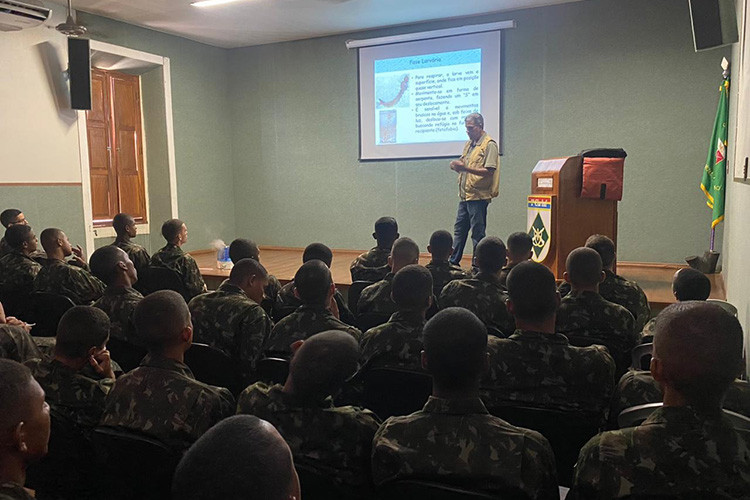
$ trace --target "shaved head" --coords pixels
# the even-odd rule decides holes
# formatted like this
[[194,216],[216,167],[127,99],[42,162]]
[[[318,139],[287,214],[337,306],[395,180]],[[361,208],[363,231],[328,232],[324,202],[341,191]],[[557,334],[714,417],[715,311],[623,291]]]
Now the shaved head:
[[330,268],[333,256],[331,249],[327,246],[321,243],[311,243],[304,250],[302,259],[304,263],[313,260],[319,260],[325,263]]
[[742,352],[743,338],[742,329],[737,318],[716,305],[701,301],[686,301],[670,305],[657,316],[655,327],[652,367],[655,376],[662,384],[670,387],[680,393],[691,403],[699,406],[714,399],[720,399],[742,369]]
[[89,264],[92,274],[108,285],[114,280],[118,273],[119,263],[127,263],[129,260],[127,253],[120,248],[112,245],[108,245],[98,249],[92,254]]
[[698,300],[703,301],[709,298],[711,291],[711,283],[708,277],[698,270],[691,268],[684,268],[677,271],[674,276],[672,286],[674,294],[678,301]]
[[183,500],[285,500],[294,496],[299,497],[298,482],[289,446],[269,422],[250,415],[236,415],[223,420],[210,429],[192,445],[179,462],[173,479],[172,498]]
[[28,411],[28,394],[32,391],[32,386],[35,382],[29,369],[25,366],[15,361],[0,359],[0,432],[6,432],[25,419]]
[[58,239],[63,237],[64,233],[61,229],[57,228],[48,228],[43,230],[39,238],[43,248],[48,254],[52,252],[56,247]]
[[330,270],[321,260],[312,260],[303,264],[298,270],[294,278],[294,284],[300,299],[307,304],[320,304],[325,302],[332,283],[333,283]]
[[234,284],[240,284],[250,276],[254,275],[265,279],[268,275],[267,271],[264,266],[257,261],[251,258],[245,258],[235,263],[230,273],[229,281]]
[[184,298],[176,292],[169,290],[161,290],[148,295],[137,304],[134,313],[134,321],[139,338],[151,351],[162,352],[164,348],[174,345],[178,342],[181,334],[187,326],[192,326],[190,312]]
[[602,278],[601,274],[603,269],[601,256],[594,249],[585,247],[580,247],[573,250],[568,256],[566,260],[566,269],[570,283],[574,286],[592,286],[598,284]]
[[595,250],[600,256],[602,260],[602,264],[605,269],[609,269],[613,265],[616,256],[615,249],[615,245],[612,239],[604,235],[596,234],[588,238],[585,243],[585,247]]
[[405,237],[401,237],[394,241],[391,251],[391,255],[392,267],[397,271],[407,265],[418,263],[419,255],[419,247],[411,238]]
[[345,332],[334,330],[330,330],[310,336],[296,351],[290,363],[290,369],[289,376],[295,393],[306,398],[321,399],[337,392],[348,378],[356,372],[359,355],[359,345],[352,335]]
[[506,264],[507,251],[504,243],[500,238],[489,236],[482,239],[476,247],[475,256],[476,265],[481,272],[493,274],[501,270]]
[[259,249],[256,243],[248,239],[236,239],[229,245],[229,255],[232,262],[236,264],[239,261],[246,258],[251,258],[259,262]]

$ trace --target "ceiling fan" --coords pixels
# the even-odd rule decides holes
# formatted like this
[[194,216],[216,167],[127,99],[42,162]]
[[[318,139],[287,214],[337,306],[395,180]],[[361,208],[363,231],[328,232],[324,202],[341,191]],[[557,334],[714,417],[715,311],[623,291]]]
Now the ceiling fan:
[[69,37],[78,37],[86,35],[88,31],[86,27],[77,23],[72,14],[72,0],[67,0],[67,16],[66,21],[56,26],[55,29],[59,32]]

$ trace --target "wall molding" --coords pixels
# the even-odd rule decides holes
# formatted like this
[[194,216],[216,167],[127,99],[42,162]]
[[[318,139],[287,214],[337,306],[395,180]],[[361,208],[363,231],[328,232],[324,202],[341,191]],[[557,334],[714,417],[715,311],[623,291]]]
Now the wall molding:
[[69,186],[73,187],[78,186],[82,186],[82,182],[0,182],[0,187],[33,187],[37,186],[44,187],[50,187]]

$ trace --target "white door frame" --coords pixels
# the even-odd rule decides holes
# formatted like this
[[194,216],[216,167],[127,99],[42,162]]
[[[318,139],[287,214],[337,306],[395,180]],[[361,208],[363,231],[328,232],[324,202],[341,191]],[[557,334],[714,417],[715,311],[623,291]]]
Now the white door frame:
[[[169,58],[93,40],[90,43],[90,50],[115,56],[127,61],[129,67],[161,67],[163,79],[167,152],[171,211],[171,218],[178,218],[177,181],[175,155],[170,62]],[[79,146],[79,158],[81,169],[82,195],[85,232],[86,251],[89,256],[93,253],[95,246],[95,238],[110,235],[108,231],[102,231],[103,228],[95,229],[93,223],[91,196],[90,167],[89,163],[86,118],[85,111],[77,111],[77,122]],[[146,185],[146,195],[147,215],[149,210],[148,189]],[[147,172],[144,172],[144,182],[147,182]],[[144,170],[146,170],[145,163],[146,159],[144,153]],[[152,222],[149,217],[148,226]]]

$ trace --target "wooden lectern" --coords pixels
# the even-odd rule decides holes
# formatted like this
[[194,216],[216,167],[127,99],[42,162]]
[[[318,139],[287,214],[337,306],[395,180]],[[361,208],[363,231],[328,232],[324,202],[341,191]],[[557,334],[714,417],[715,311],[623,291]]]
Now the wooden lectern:
[[602,234],[610,237],[617,245],[617,201],[586,198],[581,198],[583,157],[579,156],[540,160],[533,170],[531,195],[528,200],[528,230],[532,237],[534,244],[532,259],[549,267],[558,279],[562,279],[567,256],[574,249],[584,245],[587,238],[593,234]]

